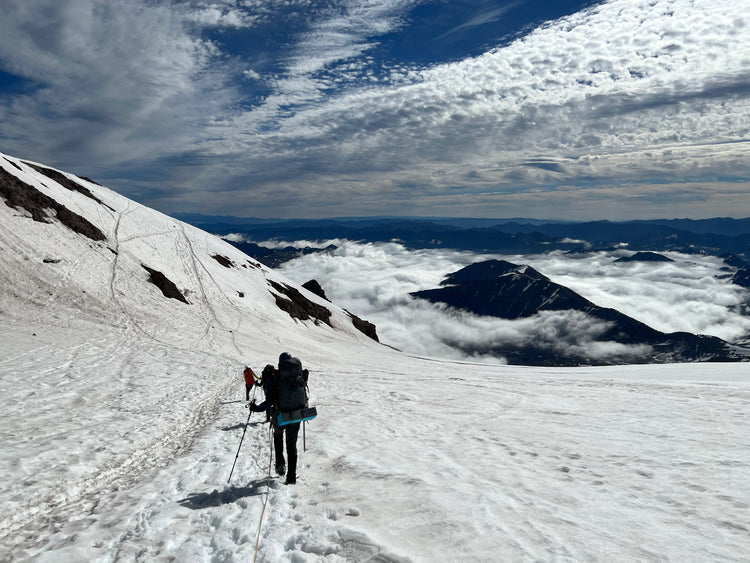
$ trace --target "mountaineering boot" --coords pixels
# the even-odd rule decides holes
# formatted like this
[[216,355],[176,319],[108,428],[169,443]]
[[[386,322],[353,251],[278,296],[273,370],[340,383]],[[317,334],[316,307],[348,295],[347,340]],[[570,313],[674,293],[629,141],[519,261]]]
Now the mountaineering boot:
[[285,484],[287,485],[291,485],[296,484],[296,475],[292,472],[290,471],[286,478]]
[[284,461],[281,461],[276,463],[275,467],[276,473],[280,476],[281,476],[285,475],[286,471],[286,469]]

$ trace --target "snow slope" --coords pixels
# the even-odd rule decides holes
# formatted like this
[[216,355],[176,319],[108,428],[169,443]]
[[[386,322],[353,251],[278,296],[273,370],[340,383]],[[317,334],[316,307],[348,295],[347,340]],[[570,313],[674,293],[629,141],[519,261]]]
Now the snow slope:
[[[347,314],[252,261],[219,239],[125,199],[94,183],[68,175],[101,201],[67,189],[15,158],[0,155],[0,166],[98,227],[107,238],[98,242],[74,232],[55,219],[43,224],[0,202],[0,476],[0,561],[251,561],[434,561],[746,561],[750,548],[750,371],[746,363],[555,369],[478,365],[410,357],[378,344],[354,329]],[[297,486],[285,486],[270,474],[269,435],[260,415],[252,415],[230,484],[226,482],[248,419],[240,370],[247,363],[258,369],[288,349],[311,369],[311,398],[321,414],[308,425]],[[268,281],[287,284],[332,311],[331,325],[294,319],[277,307]],[[190,305],[165,297],[149,280],[143,264],[162,272],[184,293]],[[226,257],[236,266],[225,268],[213,255]]]

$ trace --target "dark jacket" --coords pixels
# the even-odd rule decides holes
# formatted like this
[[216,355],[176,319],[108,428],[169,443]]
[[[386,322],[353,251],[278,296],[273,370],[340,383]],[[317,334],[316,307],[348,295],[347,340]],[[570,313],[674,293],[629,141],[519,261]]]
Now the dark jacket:
[[251,404],[251,409],[255,412],[263,412],[271,410],[271,414],[273,415],[278,401],[278,370],[269,365],[262,371],[262,383],[265,399],[261,404]]

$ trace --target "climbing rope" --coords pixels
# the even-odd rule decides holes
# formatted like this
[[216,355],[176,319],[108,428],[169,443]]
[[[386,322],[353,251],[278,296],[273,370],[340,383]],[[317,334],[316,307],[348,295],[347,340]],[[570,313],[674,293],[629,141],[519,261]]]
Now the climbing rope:
[[256,541],[255,552],[253,562],[255,563],[258,554],[260,537],[264,515],[270,493],[271,471],[273,464],[274,447],[273,446],[273,429],[271,425],[269,425],[268,434],[269,432],[269,461],[266,488],[265,498],[259,521]]
[[[255,563],[258,553],[263,520],[268,501],[270,494],[271,470],[273,466],[274,447],[273,444],[273,427],[269,424],[268,432],[269,440],[269,461],[267,471],[267,478],[265,496],[262,511],[259,519],[255,550],[253,561]],[[236,463],[239,456],[241,446],[253,411],[251,409],[244,427],[243,433],[230,474],[228,482],[231,478]],[[264,470],[259,463],[260,456],[258,455],[255,462],[259,469]],[[255,395],[255,388],[253,388],[252,401],[254,401]],[[258,451],[260,453],[261,446],[259,442]]]

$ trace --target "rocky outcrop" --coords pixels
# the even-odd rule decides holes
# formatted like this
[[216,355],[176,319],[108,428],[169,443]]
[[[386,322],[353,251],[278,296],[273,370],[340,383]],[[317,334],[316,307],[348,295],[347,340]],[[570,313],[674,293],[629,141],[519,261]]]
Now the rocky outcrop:
[[77,192],[109,208],[98,198],[91,193],[92,192],[79,183],[73,180],[64,174],[56,170],[26,161],[24,163],[40,173],[44,175],[69,190]]
[[161,272],[142,264],[142,266],[149,274],[149,281],[158,287],[164,296],[168,298],[175,299],[184,303],[189,304],[185,297],[179,290],[176,285]]
[[347,311],[347,313],[351,316],[354,327],[367,336],[379,343],[379,339],[377,334],[376,325],[370,322],[360,318]]
[[302,287],[306,289],[312,293],[326,300],[327,301],[331,301],[327,297],[323,289],[317,280],[313,279],[303,283]]
[[102,231],[85,218],[71,211],[64,206],[35,188],[0,167],[0,196],[5,199],[6,204],[13,209],[24,210],[29,213],[34,221],[49,223],[53,214],[61,223],[73,231],[96,241],[102,241],[107,239]]
[[326,307],[316,304],[303,295],[296,289],[288,285],[269,280],[268,282],[275,291],[271,292],[279,308],[286,312],[292,317],[301,320],[308,320],[312,319],[315,323],[322,322],[331,326],[330,319],[331,313]]
[[235,264],[228,258],[222,255],[216,254],[215,254],[211,256],[211,257],[218,262],[218,263],[227,268],[231,268],[235,267]]

